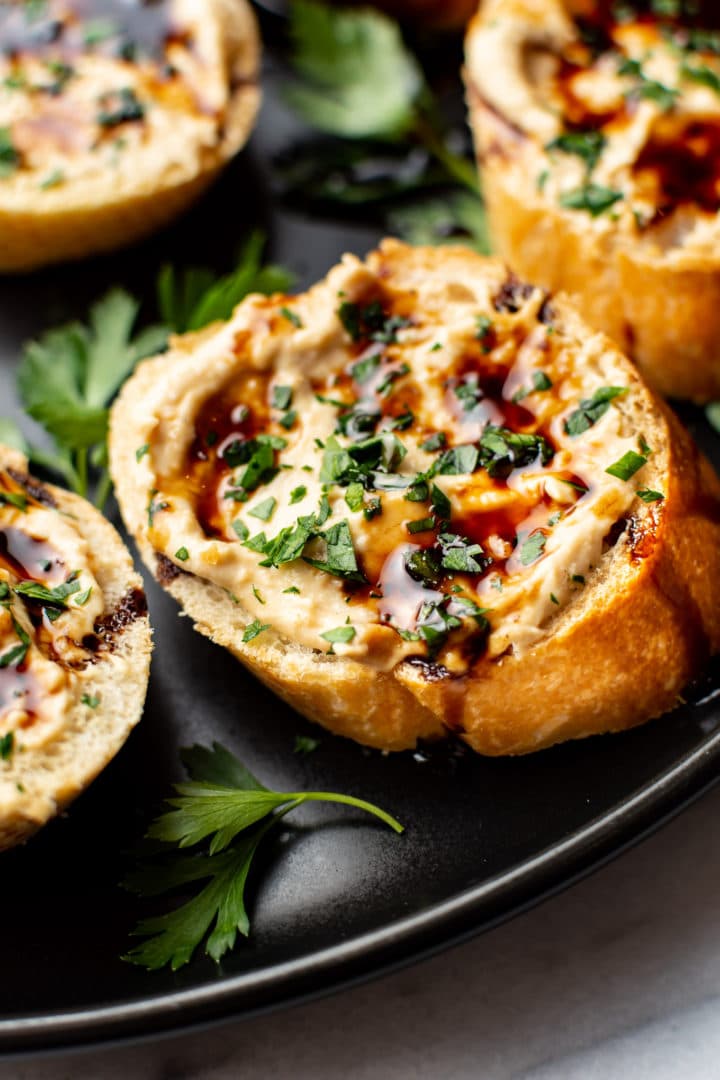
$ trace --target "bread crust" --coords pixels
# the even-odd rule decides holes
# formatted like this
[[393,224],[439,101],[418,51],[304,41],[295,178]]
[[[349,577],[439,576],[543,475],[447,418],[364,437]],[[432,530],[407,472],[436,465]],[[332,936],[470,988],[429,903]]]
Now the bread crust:
[[[492,660],[481,659],[458,679],[428,664],[405,660],[390,671],[378,672],[366,663],[309,649],[270,629],[247,643],[241,639],[252,618],[240,597],[231,598],[228,592],[158,557],[137,507],[135,448],[143,430],[140,421],[145,403],[169,380],[181,355],[213,340],[218,328],[175,341],[171,354],[144,362],[122,392],[113,410],[110,435],[111,465],[120,506],[145,562],[195,622],[197,630],[226,648],[295,709],[334,732],[382,749],[399,750],[454,732],[478,752],[490,755],[527,753],[563,740],[631,727],[673,708],[684,685],[720,646],[720,616],[716,583],[720,578],[720,483],[676,419],[643,384],[629,361],[619,358],[629,389],[628,416],[641,427],[654,450],[651,483],[666,493],[663,502],[648,506],[635,497],[616,541],[611,544],[578,596],[550,618],[539,641],[520,655],[510,651]],[[438,262],[461,274],[477,272],[478,256],[462,249],[410,248],[389,240],[367,261],[389,280],[413,281],[437,272]],[[582,340],[592,334],[565,299],[551,299],[556,321]],[[499,263],[486,259],[487,274],[496,274]],[[263,608],[263,618],[272,624],[273,611]],[[602,338],[601,345],[615,353],[612,343]]]
[[[25,841],[53,817],[60,813],[80,794],[115,756],[141,717],[147,689],[152,646],[151,631],[140,578],[133,566],[129,553],[113,526],[88,502],[71,492],[29,478],[31,485],[52,500],[59,513],[69,516],[88,545],[94,575],[104,595],[106,615],[115,613],[115,623],[106,633],[106,645],[83,670],[69,671],[69,704],[61,732],[40,747],[17,749],[0,764],[0,851]],[[17,476],[28,477],[28,463],[22,454],[0,445],[0,469],[12,469]],[[98,699],[95,707],[82,701]]]
[[[716,357],[720,335],[720,259],[717,254],[717,224],[707,224],[707,215],[689,205],[675,212],[674,234],[665,223],[659,231],[639,225],[622,203],[615,222],[608,213],[593,218],[584,211],[566,209],[540,183],[548,160],[545,148],[562,130],[548,100],[530,83],[517,57],[532,44],[560,51],[574,36],[566,5],[560,0],[541,5],[531,0],[488,0],[469,25],[466,41],[466,78],[468,106],[483,183],[493,247],[518,273],[551,289],[571,293],[587,322],[611,336],[638,364],[651,385],[662,395],[705,402],[720,395],[720,369]],[[528,124],[515,124],[503,112],[502,99],[513,97],[507,81],[511,80],[516,104],[526,109]],[[631,195],[633,180],[619,179],[617,186]],[[692,242],[699,227],[705,230],[702,244]],[[484,62],[490,50],[494,56],[491,72]],[[493,98],[488,98],[489,79],[494,79]],[[507,27],[499,38],[498,22]],[[683,113],[685,123],[693,118]]]
[[248,140],[262,99],[258,83],[261,45],[256,20],[247,0],[188,0],[164,0],[173,3],[211,39],[217,69],[205,73],[209,82],[224,84],[222,112],[212,144],[203,133],[195,150],[186,145],[174,149],[163,134],[154,133],[154,147],[142,146],[142,163],[132,147],[123,152],[133,159],[127,165],[68,177],[60,184],[44,187],[47,172],[23,176],[22,184],[15,184],[13,177],[0,179],[0,272],[11,273],[30,271],[55,262],[77,259],[131,245],[164,226],[188,209],[203,193]]

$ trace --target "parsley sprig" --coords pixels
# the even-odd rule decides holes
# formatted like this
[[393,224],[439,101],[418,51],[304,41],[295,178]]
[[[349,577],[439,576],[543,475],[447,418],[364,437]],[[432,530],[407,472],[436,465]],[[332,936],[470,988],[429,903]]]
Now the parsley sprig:
[[[285,92],[288,103],[311,126],[336,140],[319,161],[317,146],[304,155],[294,152],[284,175],[290,190],[350,205],[377,201],[446,184],[461,189],[440,201],[436,196],[389,215],[388,225],[413,241],[421,231],[431,243],[467,236],[483,250],[488,247],[476,170],[447,130],[440,107],[426,79],[420,63],[404,42],[398,23],[374,9],[350,9],[310,0],[295,0],[291,7],[292,64],[296,76]],[[473,208],[461,193],[472,193]]]
[[216,742],[211,749],[196,745],[180,754],[191,780],[175,785],[176,797],[167,800],[172,809],[160,816],[150,827],[147,838],[182,849],[195,849],[189,854],[172,853],[162,861],[144,865],[126,877],[124,886],[139,896],[153,897],[200,882],[205,883],[195,896],[170,912],[145,919],[133,930],[133,936],[146,938],[125,955],[126,961],[155,971],[169,964],[173,971],[187,963],[205,939],[205,953],[217,962],[236,945],[238,933],[248,937],[251,926],[245,905],[245,886],[254,857],[262,841],[289,813],[308,802],[330,802],[353,807],[375,816],[399,834],[404,828],[393,816],[372,804],[352,796],[326,792],[278,792],[268,789],[229,751]]
[[37,466],[59,476],[66,486],[85,497],[94,496],[95,504],[102,510],[111,491],[106,442],[110,403],[140,360],[165,348],[169,332],[196,330],[218,319],[228,318],[236,305],[251,291],[267,293],[289,289],[292,276],[277,265],[262,266],[261,257],[265,239],[261,232],[253,232],[240,253],[238,264],[232,272],[221,277],[209,269],[193,267],[181,271],[166,265],[157,279],[158,308],[162,321],[137,330],[141,303],[124,290],[116,287],[91,306],[86,324],[78,321],[48,331],[26,346],[16,377],[20,399],[25,412],[43,428],[50,441],[49,449],[28,443],[15,421],[0,417],[0,441],[19,449]]

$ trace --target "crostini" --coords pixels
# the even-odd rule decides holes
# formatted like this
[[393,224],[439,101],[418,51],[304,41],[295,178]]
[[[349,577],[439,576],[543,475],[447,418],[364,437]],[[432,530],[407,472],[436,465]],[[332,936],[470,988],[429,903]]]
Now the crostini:
[[470,112],[495,250],[521,274],[549,288],[573,294],[585,319],[607,333],[637,362],[651,385],[664,395],[706,401],[720,395],[720,21],[717,4],[633,2],[613,5],[595,0],[486,0],[470,25],[466,43],[466,79]]
[[23,271],[124,246],[161,227],[189,206],[247,140],[259,105],[258,74],[260,46],[255,19],[246,0],[47,0],[41,4],[7,1],[0,3],[0,271]]
[[609,338],[589,330],[566,300],[519,281],[502,264],[459,247],[413,248],[389,239],[364,262],[350,255],[304,296],[247,297],[228,322],[172,340],[169,353],[142,363],[113,406],[110,441],[112,474],[124,519],[146,563],[206,635],[227,648],[296,709],[334,731],[370,745],[395,750],[453,731],[485,754],[522,754],[568,738],[629,727],[672,708],[683,686],[720,644],[720,525],[717,478],[687,435]]
[[115,755],[141,716],[148,682],[151,638],[142,583],[119,536],[103,516],[82,498],[32,478],[24,455],[0,445],[0,851],[26,839],[73,800]]

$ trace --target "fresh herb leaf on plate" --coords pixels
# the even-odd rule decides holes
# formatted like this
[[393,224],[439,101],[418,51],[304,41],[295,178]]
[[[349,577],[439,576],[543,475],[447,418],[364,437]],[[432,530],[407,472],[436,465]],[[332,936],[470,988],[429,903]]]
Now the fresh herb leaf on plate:
[[30,456],[35,463],[59,473],[67,485],[83,496],[88,496],[90,458],[101,468],[96,501],[101,507],[107,498],[109,483],[104,452],[110,400],[141,358],[162,348],[167,340],[167,329],[154,325],[138,333],[134,332],[140,304],[124,290],[114,289],[91,307],[87,324],[76,322],[49,331],[27,345],[18,370],[17,383],[22,404],[28,414],[42,426],[54,442],[51,452],[30,448]]
[[450,146],[440,118],[440,111],[417,59],[404,42],[398,24],[386,15],[370,8],[359,10],[333,6],[312,0],[295,0],[291,5],[292,62],[297,77],[287,90],[287,101],[309,125],[341,139],[374,139],[391,143],[406,140],[425,149],[441,166],[447,179],[477,194],[478,186],[474,165]]
[[407,134],[415,126],[417,102],[425,89],[424,75],[416,59],[405,46],[397,23],[377,11],[334,8],[314,0],[294,0],[290,9],[290,31],[294,47],[293,64],[300,79],[287,88],[287,100],[312,126],[345,138],[371,137],[393,139]]
[[239,255],[237,268],[220,278],[208,268],[191,267],[180,270],[169,264],[161,269],[157,282],[157,299],[161,318],[176,333],[199,330],[215,321],[228,319],[237,305],[248,294],[254,292],[267,294],[287,291],[292,285],[293,275],[283,268],[275,265],[262,266],[262,255],[266,239],[261,231],[255,231],[250,235]]
[[169,964],[173,971],[188,963],[197,947],[205,940],[205,951],[216,963],[235,945],[238,933],[248,936],[250,924],[245,905],[245,887],[254,856],[264,837],[290,812],[306,802],[330,802],[351,806],[375,816],[399,834],[404,829],[394,818],[376,806],[351,796],[324,792],[275,792],[268,789],[232,754],[216,742],[212,749],[196,746],[182,752],[182,759],[191,779],[174,787],[178,796],[167,800],[172,809],[159,817],[150,827],[147,837],[182,849],[196,847],[194,854],[170,853],[163,861],[144,865],[126,877],[124,887],[140,896],[154,897],[200,881],[206,883],[195,896],[170,912],[145,919],[134,930],[132,935],[147,939],[126,953],[125,960],[153,971]]

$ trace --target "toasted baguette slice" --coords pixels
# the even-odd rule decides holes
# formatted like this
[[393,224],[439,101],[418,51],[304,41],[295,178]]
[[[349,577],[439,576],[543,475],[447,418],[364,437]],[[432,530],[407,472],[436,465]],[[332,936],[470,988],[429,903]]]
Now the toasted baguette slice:
[[159,0],[152,2],[48,0],[42,9],[14,0],[0,4],[0,271],[28,270],[57,261],[81,257],[127,245],[159,228],[188,207],[246,142],[259,105],[258,74],[260,47],[256,21],[246,0]]
[[122,512],[146,562],[203,633],[230,650],[292,706],[333,731],[393,751],[454,731],[484,754],[521,754],[565,739],[629,727],[672,708],[682,687],[720,642],[720,534],[717,479],[690,439],[609,339],[588,329],[566,300],[520,282],[502,264],[460,248],[413,248],[389,239],[364,262],[348,255],[322,282],[298,298],[249,296],[226,324],[174,339],[168,353],[142,363],[113,408],[110,463]]
[[705,401],[720,395],[720,63],[716,54],[717,35],[700,31],[702,26],[718,27],[716,5],[703,4],[691,24],[649,13],[647,4],[619,6],[588,0],[487,0],[469,27],[466,44],[466,77],[470,113],[495,249],[521,274],[551,289],[570,292],[591,325],[608,333],[636,360],[649,382],[663,395]]
[[115,755],[141,716],[148,680],[152,641],[142,583],[119,536],[107,520],[84,499],[30,477],[24,456],[0,445],[0,851],[26,839],[73,800]]

